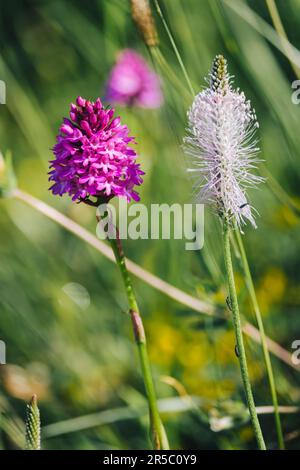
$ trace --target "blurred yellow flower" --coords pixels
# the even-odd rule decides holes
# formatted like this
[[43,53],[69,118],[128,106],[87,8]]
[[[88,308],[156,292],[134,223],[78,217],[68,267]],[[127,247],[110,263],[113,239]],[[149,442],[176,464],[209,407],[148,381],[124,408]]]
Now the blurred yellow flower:
[[286,276],[283,271],[276,267],[271,267],[265,274],[260,284],[257,289],[257,296],[258,300],[262,313],[267,313],[271,305],[280,301],[284,294],[286,288],[287,282]]

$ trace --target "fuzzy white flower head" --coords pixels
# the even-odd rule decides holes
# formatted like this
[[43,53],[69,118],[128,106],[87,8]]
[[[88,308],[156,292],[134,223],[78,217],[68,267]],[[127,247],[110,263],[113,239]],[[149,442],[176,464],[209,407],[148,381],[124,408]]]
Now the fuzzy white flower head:
[[232,89],[232,80],[227,71],[227,61],[220,55],[215,58],[209,78],[209,87],[197,95],[188,113],[188,126],[189,136],[184,139],[186,153],[191,156],[192,167],[188,169],[196,176],[195,189],[197,199],[214,207],[220,215],[229,219],[235,219],[239,227],[248,219],[255,228],[256,226],[251,207],[248,202],[245,194],[248,187],[254,187],[264,179],[251,173],[259,161],[257,157],[258,151],[257,140],[254,135],[258,125],[255,113],[242,91]]

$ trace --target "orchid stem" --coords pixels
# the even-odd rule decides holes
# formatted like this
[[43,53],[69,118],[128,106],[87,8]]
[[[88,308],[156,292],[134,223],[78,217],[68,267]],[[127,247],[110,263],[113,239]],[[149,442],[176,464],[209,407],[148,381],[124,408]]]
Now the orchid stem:
[[239,309],[236,290],[234,276],[231,254],[230,241],[230,229],[228,220],[224,219],[223,224],[223,240],[225,264],[228,285],[230,304],[230,308],[232,312],[234,326],[237,346],[237,351],[245,394],[252,424],[257,443],[260,450],[266,450],[265,444],[261,429],[256,410],[249,377],[247,362],[243,338]]
[[133,288],[130,276],[126,266],[126,261],[120,237],[118,231],[116,231],[116,238],[109,238],[115,257],[118,266],[121,273],[126,291],[132,322],[135,340],[138,350],[142,373],[148,401],[151,428],[154,446],[155,450],[168,450],[169,446],[168,439],[159,414],[154,384],[153,381],[148,353],[147,349],[145,333],[135,294]]

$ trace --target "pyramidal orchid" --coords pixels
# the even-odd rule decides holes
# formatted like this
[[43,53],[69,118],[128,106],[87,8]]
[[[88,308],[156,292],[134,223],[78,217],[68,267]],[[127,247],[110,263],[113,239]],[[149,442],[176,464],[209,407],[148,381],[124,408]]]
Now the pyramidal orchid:
[[[54,184],[49,188],[54,195],[68,194],[74,200],[96,207],[101,204],[105,206],[104,214],[101,218],[97,213],[97,219],[101,224],[101,219],[107,219],[109,227],[111,223],[106,205],[113,196],[126,197],[127,201],[140,199],[135,187],[141,185],[143,181],[141,177],[143,173],[136,161],[136,153],[129,144],[135,143],[134,138],[129,136],[129,130],[127,126],[121,123],[119,117],[114,117],[114,109],[104,108],[99,97],[94,103],[79,96],[75,103],[71,105],[70,118],[65,118],[59,130],[56,144],[53,149],[55,159],[50,162],[49,180]],[[168,439],[159,414],[154,386],[146,343],[146,337],[141,316],[132,284],[126,265],[126,259],[117,227],[115,227],[114,236],[107,234],[125,287],[135,340],[138,348],[144,382],[149,408],[150,425],[155,449],[169,449]]]
[[219,214],[235,220],[240,229],[247,219],[256,228],[252,209],[246,195],[246,189],[257,185],[263,179],[252,172],[258,162],[257,154],[259,150],[255,136],[255,132],[258,126],[255,113],[242,91],[233,88],[232,78],[227,71],[227,61],[220,55],[215,58],[208,80],[208,87],[202,91],[196,96],[188,113],[188,129],[189,135],[184,139],[186,153],[192,157],[189,171],[193,173],[196,179],[195,184],[196,197],[201,202],[213,206]]
[[130,49],[125,49],[120,53],[116,63],[112,69],[106,88],[106,100],[114,104],[122,106],[135,106],[143,108],[157,108],[161,106],[163,102],[163,97],[159,79],[157,75],[148,65],[144,58],[134,50]]

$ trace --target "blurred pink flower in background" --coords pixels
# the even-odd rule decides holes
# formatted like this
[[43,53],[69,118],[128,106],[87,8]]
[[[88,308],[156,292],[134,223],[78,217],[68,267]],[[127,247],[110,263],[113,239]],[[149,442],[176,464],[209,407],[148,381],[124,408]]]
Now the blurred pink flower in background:
[[105,98],[111,103],[121,105],[132,105],[147,108],[156,108],[160,107],[163,101],[163,97],[158,76],[148,65],[142,56],[133,50],[129,49],[125,49],[120,54],[116,63],[111,72],[107,85]]

